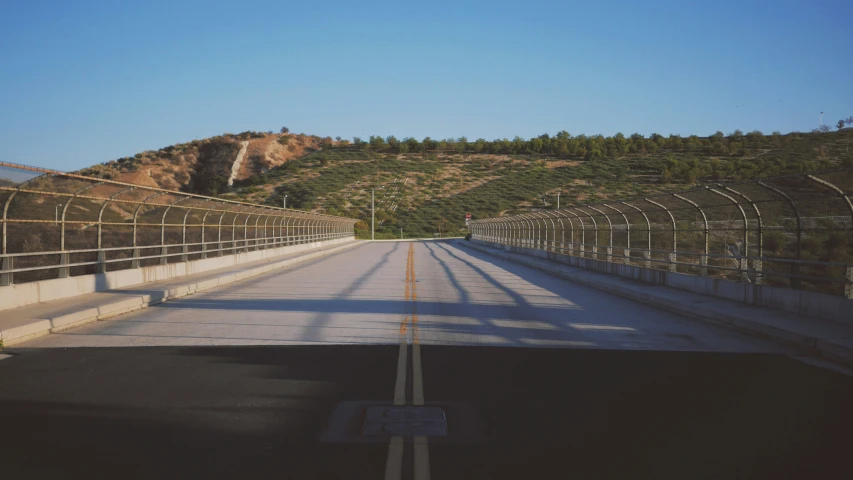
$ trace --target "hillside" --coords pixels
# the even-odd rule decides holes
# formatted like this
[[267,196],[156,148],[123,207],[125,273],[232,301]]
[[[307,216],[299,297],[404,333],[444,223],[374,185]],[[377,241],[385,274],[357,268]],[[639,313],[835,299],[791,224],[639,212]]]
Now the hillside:
[[[300,134],[280,134],[253,132],[246,132],[239,134],[228,134],[171,146],[155,151],[145,151],[130,157],[122,158],[82,170],[77,173],[133,183],[143,182],[147,185],[208,195],[217,195],[227,190],[232,167],[244,142],[248,142],[244,157],[236,173],[235,179],[239,181],[266,172],[290,160],[320,149],[324,141],[319,137]],[[327,144],[332,139],[326,139]]]
[[[280,206],[287,194],[287,207],[355,217],[370,222],[370,188],[376,188],[378,237],[398,236],[402,225],[405,236],[431,236],[433,232],[459,234],[467,212],[476,218],[518,212],[532,207],[553,206],[560,191],[562,204],[627,197],[687,187],[698,183],[823,170],[853,165],[853,128],[835,132],[762,135],[757,132],[682,138],[655,136],[573,137],[563,132],[554,137],[470,142],[464,139],[438,141],[371,137],[370,141],[338,142],[313,136],[248,132],[238,135],[225,135],[137,155],[84,170],[86,174],[139,181],[140,176],[163,187]],[[249,142],[233,186],[226,183],[243,141]]]

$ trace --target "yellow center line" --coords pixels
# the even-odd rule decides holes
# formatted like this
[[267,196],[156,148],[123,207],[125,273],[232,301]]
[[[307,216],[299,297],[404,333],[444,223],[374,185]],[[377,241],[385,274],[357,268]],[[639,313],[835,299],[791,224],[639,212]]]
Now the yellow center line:
[[[407,346],[406,337],[409,317],[407,314],[401,322],[399,330],[399,339],[400,347],[398,356],[397,371],[394,400],[394,405],[405,405],[406,401],[405,391],[407,371]],[[406,281],[404,301],[407,304],[411,297],[410,280],[413,276],[413,250],[411,242],[408,254],[406,269]]]
[[[417,303],[417,290],[414,257],[414,245],[411,241],[408,252],[406,271],[406,280],[404,300],[407,310],[410,306],[412,326],[413,360],[413,388],[412,405],[424,405],[423,380],[418,322]],[[407,339],[409,315],[405,315],[399,327],[400,347],[398,357],[394,399],[394,405],[406,405],[405,389],[407,370]],[[402,476],[402,462],[404,450],[404,440],[402,436],[393,436],[390,441],[385,473],[385,480],[399,480]],[[414,436],[414,480],[430,480],[428,445],[427,436]]]
[[[412,298],[413,356],[413,405],[425,405],[424,395],[423,377],[417,307],[417,284],[414,260],[414,248],[412,248],[411,270]],[[428,443],[427,437],[423,436],[414,436],[414,476],[415,480],[428,480],[430,477]]]
[[[406,405],[406,400],[405,392],[407,371],[407,335],[409,315],[405,315],[399,326],[399,347],[393,405]],[[384,480],[400,480],[402,476],[402,467],[404,451],[404,440],[402,436],[393,436],[390,441],[385,472]],[[408,303],[411,297],[410,281],[412,277],[413,257],[413,248],[410,242],[407,259],[405,281],[404,308],[408,309]]]

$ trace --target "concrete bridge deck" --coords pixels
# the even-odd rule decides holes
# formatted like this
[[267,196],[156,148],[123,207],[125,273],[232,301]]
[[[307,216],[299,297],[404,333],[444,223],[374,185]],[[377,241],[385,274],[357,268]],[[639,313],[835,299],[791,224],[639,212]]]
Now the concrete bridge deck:
[[[4,440],[0,461],[5,472],[36,476],[73,472],[141,478],[164,474],[219,477],[285,475],[292,478],[523,478],[611,476],[681,478],[828,476],[846,466],[846,441],[852,426],[853,379],[842,369],[826,368],[800,350],[646,305],[447,241],[369,243],[235,283],[15,345],[0,366],[0,435]],[[365,435],[366,408],[395,406],[440,407],[446,421],[445,435]]]

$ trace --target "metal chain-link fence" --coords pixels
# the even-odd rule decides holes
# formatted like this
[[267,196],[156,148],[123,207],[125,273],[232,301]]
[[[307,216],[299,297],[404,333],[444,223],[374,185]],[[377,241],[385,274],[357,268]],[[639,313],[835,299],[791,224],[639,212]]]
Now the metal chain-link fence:
[[495,243],[539,249],[586,258],[753,283],[776,285],[853,297],[853,169],[806,175],[785,176],[738,183],[720,183],[684,191],[638,198],[572,206],[555,210],[542,210],[511,216],[475,220],[470,223],[473,238]]
[[176,262],[353,236],[356,219],[351,219],[209,197],[13,164],[0,161],[0,223],[0,285]]

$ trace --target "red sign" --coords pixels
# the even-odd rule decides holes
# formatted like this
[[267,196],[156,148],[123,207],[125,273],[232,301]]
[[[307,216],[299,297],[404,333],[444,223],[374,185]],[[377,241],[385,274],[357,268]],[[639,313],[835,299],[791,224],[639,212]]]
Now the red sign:
[[469,214],[466,214],[466,220],[470,220],[472,216],[471,216],[470,212]]

